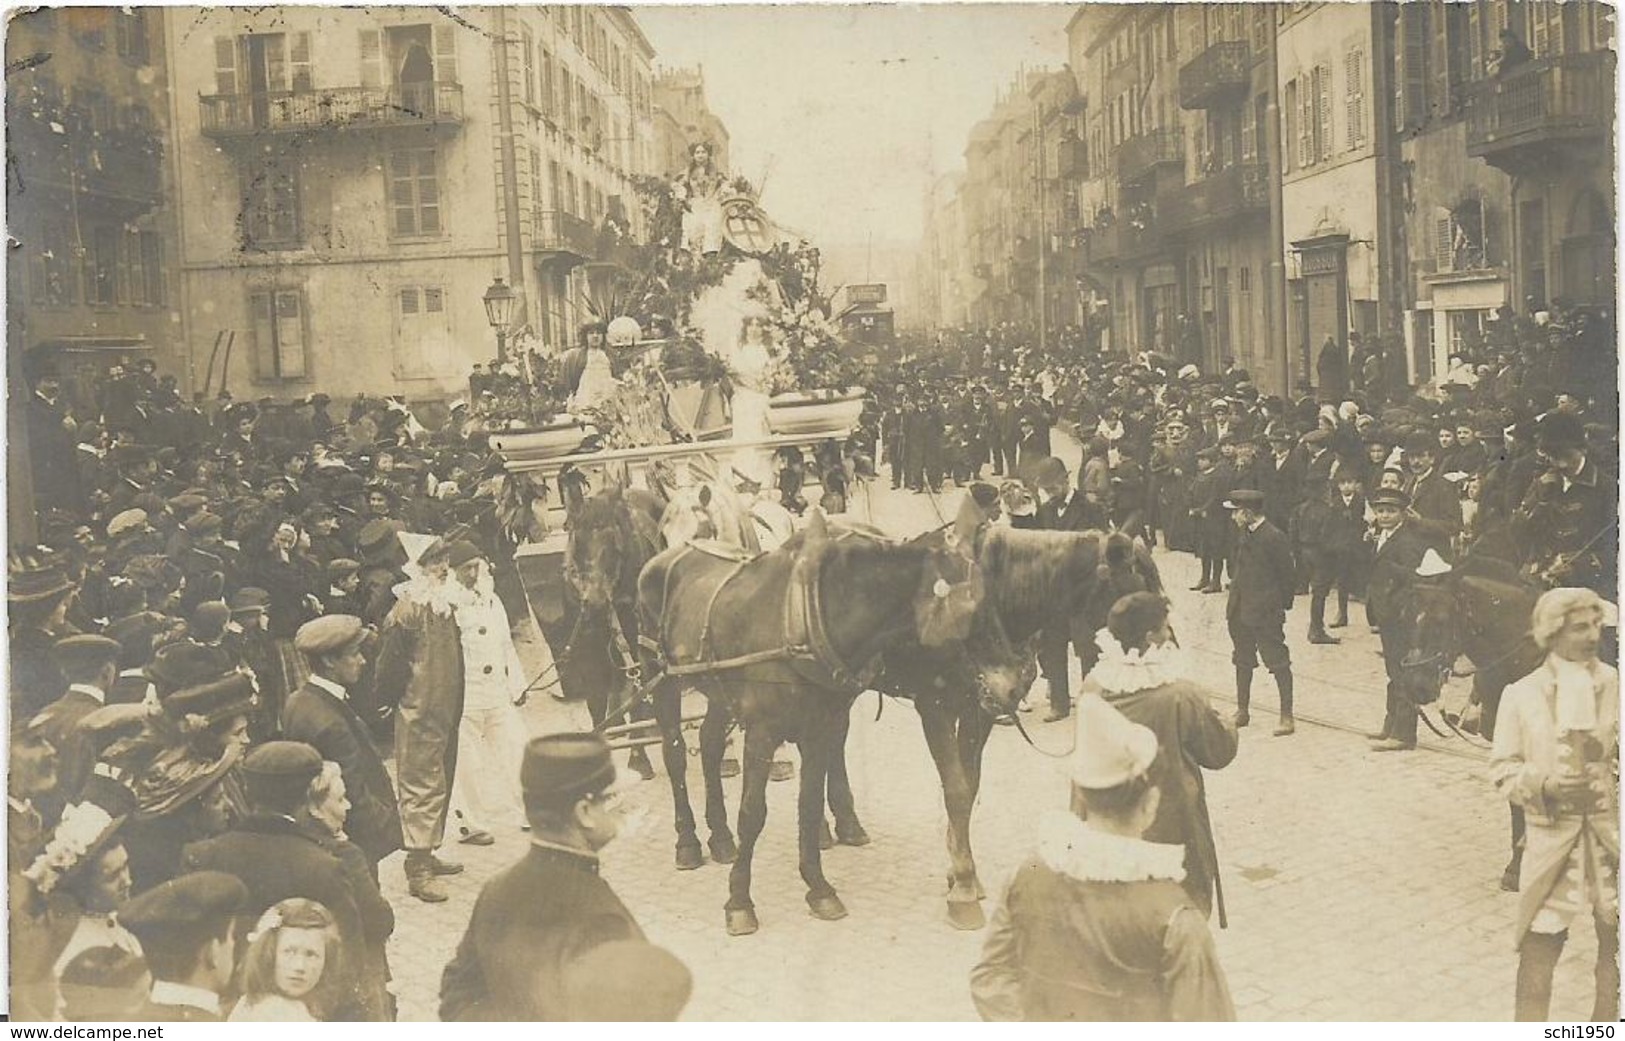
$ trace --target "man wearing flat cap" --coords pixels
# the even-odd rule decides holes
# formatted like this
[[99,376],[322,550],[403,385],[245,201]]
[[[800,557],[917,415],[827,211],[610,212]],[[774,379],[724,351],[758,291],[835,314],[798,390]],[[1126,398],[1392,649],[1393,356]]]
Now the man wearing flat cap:
[[225,1019],[220,997],[230,986],[236,959],[236,919],[247,912],[248,890],[238,878],[212,870],[182,875],[158,885],[132,899],[120,912],[120,923],[138,938],[153,980],[149,996],[137,1019],[146,1022],[219,1022]]
[[601,944],[645,938],[635,919],[599,874],[598,853],[616,837],[620,826],[617,775],[607,744],[600,735],[563,733],[533,738],[526,747],[520,780],[526,812],[531,826],[531,847],[523,858],[487,883],[477,901],[467,929],[441,980],[440,1018],[444,1021],[527,1021],[567,1019],[570,1015],[569,988],[572,967]]
[[1409,496],[1401,490],[1379,489],[1368,498],[1376,528],[1375,551],[1367,588],[1367,613],[1372,625],[1378,628],[1387,677],[1385,717],[1381,730],[1367,735],[1376,751],[1398,751],[1414,749],[1417,742],[1418,709],[1408,693],[1407,679],[1400,665],[1407,650],[1406,621],[1401,612],[1402,592],[1415,580],[1416,571],[1434,541],[1413,521]]
[[1072,810],[1046,812],[1040,820],[1038,851],[1017,870],[991,920],[980,960],[971,973],[971,993],[983,1020],[999,1021],[1234,1021],[1235,1010],[1206,919],[1182,887],[1184,847],[1146,841],[1142,836],[1156,819],[1161,793],[1149,774],[1159,750],[1153,731],[1124,717],[1096,694],[1085,691],[1077,701],[1077,740],[1072,763]]
[[1238,536],[1233,558],[1233,573],[1226,606],[1226,620],[1233,647],[1237,698],[1236,727],[1246,727],[1249,722],[1250,696],[1254,672],[1260,660],[1275,679],[1279,696],[1279,719],[1274,736],[1287,736],[1295,732],[1293,705],[1294,684],[1289,651],[1284,640],[1285,615],[1292,607],[1296,589],[1296,571],[1289,541],[1285,535],[1264,517],[1265,496],[1257,490],[1241,488],[1233,489],[1224,505],[1230,511]]
[[307,622],[297,632],[294,645],[310,665],[310,676],[286,701],[282,723],[283,737],[312,746],[322,759],[339,764],[351,806],[346,829],[353,843],[365,853],[376,873],[377,863],[402,847],[401,822],[392,783],[369,731],[350,699],[366,668],[365,646],[370,633],[356,616],[329,615]]

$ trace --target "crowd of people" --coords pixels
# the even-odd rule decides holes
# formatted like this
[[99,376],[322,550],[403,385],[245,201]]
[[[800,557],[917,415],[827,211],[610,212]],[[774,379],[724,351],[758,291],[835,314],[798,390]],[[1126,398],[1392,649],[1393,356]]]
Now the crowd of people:
[[[485,445],[486,430],[507,424],[505,370],[475,374],[473,403],[422,411],[433,432],[399,399],[356,398],[340,417],[321,393],[299,402],[182,402],[174,383],[144,362],[115,368],[71,401],[55,373],[38,374],[25,407],[40,541],[12,552],[8,569],[11,737],[8,867],[12,885],[13,1016],[37,1019],[389,1020],[395,1016],[386,948],[397,918],[380,885],[380,865],[398,855],[411,899],[440,904],[463,867],[446,848],[493,845],[498,833],[534,828],[533,842],[577,850],[580,868],[605,838],[602,812],[584,834],[571,823],[571,809],[602,797],[609,780],[550,774],[554,745],[533,743],[518,709],[532,691],[512,635],[526,611],[512,566],[511,542],[542,521],[538,510],[512,507],[513,486]],[[547,1018],[593,1018],[609,999],[601,972],[564,981],[529,1010]],[[661,951],[621,953],[673,985],[657,994],[686,996],[686,972]],[[549,940],[561,951],[600,942],[586,935]],[[539,641],[545,681],[552,655]]]
[[[17,1018],[387,1020],[395,1014],[386,949],[397,911],[382,895],[379,865],[399,852],[410,899],[438,904],[461,868],[446,847],[491,844],[497,831],[528,829],[525,859],[487,883],[441,987],[444,1019],[674,1015],[688,996],[688,970],[648,941],[596,871],[597,852],[616,836],[617,775],[602,740],[577,734],[531,739],[517,709],[532,689],[514,645],[513,623],[526,614],[510,548],[543,522],[486,448],[485,432],[505,423],[512,372],[478,373],[470,403],[414,413],[399,399],[358,397],[339,414],[321,393],[299,402],[186,401],[146,362],[116,369],[92,391],[39,374],[25,408],[40,539],[9,558],[12,753],[8,854],[12,896],[13,1013]],[[1118,591],[1106,647],[1074,647],[1066,626],[1045,634],[1039,650],[1051,722],[1071,717],[1070,653],[1102,671],[1079,699],[1075,814],[1044,825],[1048,853],[1013,883],[972,990],[986,1015],[1227,1018],[1234,1011],[1204,923],[1214,908],[1212,839],[1171,824],[1197,814],[1188,777],[1158,776],[1156,742],[1180,742],[1194,763],[1217,769],[1234,757],[1260,662],[1280,692],[1279,736],[1294,732],[1292,671],[1282,628],[1297,596],[1308,595],[1307,637],[1334,644],[1356,599],[1380,639],[1391,682],[1377,749],[1415,748],[1418,711],[1400,684],[1399,593],[1430,568],[1490,559],[1563,600],[1535,619],[1561,709],[1554,729],[1535,680],[1495,738],[1498,786],[1531,814],[1529,849],[1542,844],[1525,951],[1533,1011],[1574,913],[1590,906],[1604,921],[1618,846],[1594,845],[1600,771],[1617,762],[1617,682],[1589,628],[1616,594],[1617,450],[1612,350],[1596,315],[1504,316],[1438,380],[1412,392],[1336,348],[1296,396],[1268,395],[1232,360],[1211,372],[1153,354],[1088,354],[1077,330],[1061,330],[1046,351],[1023,325],[945,332],[880,372],[867,421],[843,460],[814,460],[815,471],[863,476],[877,460],[894,485],[934,496],[951,480],[1022,527],[1120,532],[1200,560],[1199,593],[1226,593],[1239,710],[1226,720],[1206,708],[1197,731],[1168,732],[1156,650],[1169,644],[1166,604],[1141,582]],[[1126,869],[1144,881],[1117,936],[1047,937],[1040,962],[1071,960],[1091,986],[1057,988],[1022,936],[1061,887],[1097,916],[1099,883]],[[1084,446],[1076,476],[1055,454],[1057,428]],[[1150,922],[1177,925],[1146,947]]]

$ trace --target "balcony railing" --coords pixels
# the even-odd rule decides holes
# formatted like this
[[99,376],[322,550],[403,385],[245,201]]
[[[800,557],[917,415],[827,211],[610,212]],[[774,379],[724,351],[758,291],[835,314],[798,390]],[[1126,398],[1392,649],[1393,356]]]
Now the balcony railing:
[[1248,42],[1239,40],[1218,42],[1210,46],[1180,68],[1178,76],[1181,107],[1188,110],[1220,107],[1246,95],[1250,85],[1251,56]]
[[595,260],[598,235],[588,221],[564,211],[545,211],[537,214],[534,232],[534,248],[537,252],[588,261]]
[[1605,140],[1613,122],[1615,105],[1614,52],[1604,50],[1556,57],[1533,62],[1505,77],[1481,83],[1470,97],[1467,142],[1468,153],[1499,167],[1551,161],[1547,147],[1565,141]]
[[449,82],[399,84],[387,87],[341,87],[307,90],[206,96],[200,99],[202,134],[226,138],[270,132],[306,132],[315,130],[352,128],[371,129],[403,126],[460,125],[464,117],[461,85]]
[[1118,176],[1120,181],[1128,183],[1137,182],[1155,170],[1161,164],[1181,164],[1183,160],[1183,136],[1176,130],[1161,129],[1148,132],[1128,139],[1120,145],[1116,154]]
[[1249,163],[1231,166],[1190,185],[1168,199],[1163,212],[1164,220],[1171,230],[1182,231],[1202,228],[1267,210],[1269,202],[1267,165],[1260,163]]
[[1162,243],[1162,237],[1153,209],[1145,208],[1126,218],[1114,218],[1109,224],[1097,226],[1090,230],[1085,251],[1087,266],[1102,265],[1111,266],[1145,257],[1157,251]]

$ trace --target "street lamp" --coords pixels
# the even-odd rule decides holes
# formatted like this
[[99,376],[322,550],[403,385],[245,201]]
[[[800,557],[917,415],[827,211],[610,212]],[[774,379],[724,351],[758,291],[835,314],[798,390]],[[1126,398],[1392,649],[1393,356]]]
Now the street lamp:
[[483,301],[489,324],[497,333],[497,356],[499,363],[506,361],[506,337],[518,298],[512,287],[506,285],[501,277],[497,277],[484,294]]

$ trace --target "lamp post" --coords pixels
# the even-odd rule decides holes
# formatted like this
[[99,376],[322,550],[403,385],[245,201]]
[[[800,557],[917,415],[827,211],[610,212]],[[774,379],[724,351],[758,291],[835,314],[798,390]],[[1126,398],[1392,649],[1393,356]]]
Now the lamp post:
[[499,364],[506,361],[506,338],[517,301],[517,296],[511,286],[507,285],[501,277],[497,277],[484,294],[483,303],[489,323],[496,333],[497,339],[497,357]]

